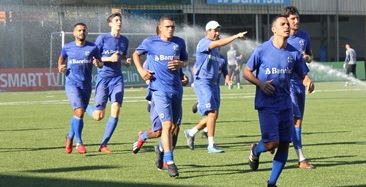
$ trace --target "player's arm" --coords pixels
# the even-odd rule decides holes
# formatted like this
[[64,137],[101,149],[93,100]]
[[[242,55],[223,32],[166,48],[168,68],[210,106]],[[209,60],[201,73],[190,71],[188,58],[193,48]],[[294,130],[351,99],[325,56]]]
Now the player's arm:
[[66,69],[66,58],[64,58],[61,54],[58,59],[58,72],[63,73],[65,73]]
[[153,73],[144,69],[142,65],[141,59],[140,55],[141,56],[138,51],[135,51],[133,54],[133,59],[134,65],[135,65],[137,70],[144,81],[152,79],[153,76],[152,75]]
[[227,37],[217,40],[211,42],[209,46],[209,49],[213,49],[218,47],[223,46],[228,44],[234,40],[238,38],[245,38],[245,33],[246,35],[247,31],[243,32],[241,32],[235,35],[234,35]]
[[243,71],[243,77],[247,80],[253,84],[257,86],[267,95],[273,95],[275,91],[275,89],[273,85],[272,84],[272,80],[268,81],[262,82],[258,79],[255,76],[252,71],[249,67],[246,67]]
[[313,92],[315,88],[314,84],[309,75],[305,75],[303,81],[304,86],[306,87],[307,93],[311,93]]

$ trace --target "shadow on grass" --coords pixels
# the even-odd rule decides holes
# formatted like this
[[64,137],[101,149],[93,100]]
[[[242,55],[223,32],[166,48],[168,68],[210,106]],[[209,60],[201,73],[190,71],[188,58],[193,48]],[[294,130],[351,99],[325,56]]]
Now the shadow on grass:
[[[242,125],[244,123],[256,122],[259,120],[219,120],[215,123],[219,124],[226,123],[226,124],[229,123],[233,123]],[[196,125],[201,118],[199,119],[196,120],[198,121],[190,122],[185,122],[182,124],[183,126],[192,125]]]
[[[19,176],[10,175],[6,175],[0,174],[0,186],[23,187],[36,187],[41,186],[64,187],[126,187],[150,186],[153,187],[184,186],[182,185],[178,185],[166,184],[168,185],[160,184],[139,183],[125,182],[112,182],[98,181],[86,180],[66,179],[46,177]],[[191,186],[193,185],[188,185]]]
[[72,167],[54,168],[42,169],[30,170],[26,170],[22,172],[40,173],[56,173],[71,172],[80,171],[97,170],[106,169],[110,169],[121,168],[117,166],[110,166],[104,165],[106,166],[86,166]]
[[51,130],[64,129],[62,128],[27,128],[23,129],[0,129],[0,132],[15,132],[30,131],[36,131],[47,130]]

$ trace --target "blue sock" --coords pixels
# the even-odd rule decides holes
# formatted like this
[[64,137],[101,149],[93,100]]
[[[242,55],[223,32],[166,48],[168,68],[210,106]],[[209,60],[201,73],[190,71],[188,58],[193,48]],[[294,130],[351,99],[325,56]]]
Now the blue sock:
[[296,150],[299,149],[303,148],[302,147],[301,134],[301,128],[294,127],[293,134],[292,132],[292,137],[293,145]]
[[140,138],[144,141],[146,141],[148,138],[148,133],[149,132],[145,131],[140,135],[139,139]]
[[119,118],[110,117],[107,123],[106,122],[106,127],[103,139],[102,140],[101,145],[107,145],[107,144],[109,141],[117,125],[118,119]]
[[69,139],[73,140],[73,139],[75,135],[75,133],[73,127],[73,121],[74,117],[72,117],[70,121],[70,129],[68,135],[67,135]]
[[275,185],[286,163],[288,156],[288,149],[284,150],[278,149],[273,160],[272,170],[271,175],[268,182],[271,185]]
[[72,127],[75,134],[76,142],[76,144],[80,144],[84,143],[82,141],[81,135],[82,137],[82,131],[84,123],[83,124],[83,120],[84,119],[80,118],[74,116],[72,120]]
[[88,105],[85,112],[88,116],[93,117],[93,113],[95,109],[94,106],[90,105]]
[[173,152],[169,151],[168,152],[164,152],[163,158],[163,162],[174,162],[173,156]]
[[260,154],[267,151],[267,150],[263,141],[262,140],[258,142],[254,151],[254,155],[256,156],[260,156]]

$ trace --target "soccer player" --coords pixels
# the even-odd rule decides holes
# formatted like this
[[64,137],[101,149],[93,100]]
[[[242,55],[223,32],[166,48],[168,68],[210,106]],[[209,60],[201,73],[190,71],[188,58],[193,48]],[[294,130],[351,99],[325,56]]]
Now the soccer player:
[[295,73],[303,79],[303,83],[307,86],[309,91],[313,91],[314,86],[311,80],[307,74],[309,70],[305,64],[301,53],[291,45],[287,44],[287,39],[290,34],[290,28],[288,20],[285,16],[277,16],[272,23],[272,27],[273,37],[256,48],[249,59],[243,73],[244,77],[250,82],[256,86],[255,107],[258,111],[261,134],[261,140],[257,143],[251,145],[251,149],[249,157],[249,166],[253,171],[258,169],[259,165],[259,158],[261,153],[268,151],[272,151],[277,148],[272,164],[272,171],[268,181],[268,186],[275,186],[281,172],[284,167],[288,157],[288,148],[291,141],[291,135],[293,123],[293,119],[292,106],[290,94],[290,77]]
[[[161,169],[166,162],[169,176],[174,177],[179,176],[178,169],[174,162],[172,145],[173,134],[181,120],[182,114],[182,98],[183,90],[179,71],[184,61],[188,60],[188,55],[186,49],[185,41],[178,37],[174,36],[175,24],[174,20],[170,17],[164,16],[160,18],[158,26],[159,31],[159,35],[152,36],[147,38],[138,46],[133,54],[133,61],[141,77],[145,80],[150,80],[149,90],[153,93],[151,98],[154,110],[157,114],[162,124],[161,140],[160,145],[160,149],[155,150],[157,158],[156,159],[157,166]],[[147,54],[148,71],[141,66],[141,56]]]
[[[206,31],[206,37],[200,40],[196,49],[196,60],[194,68],[195,70],[194,90],[198,100],[198,110],[201,115],[207,117],[207,120],[201,119],[208,122],[206,122],[208,130],[208,153],[220,153],[224,151],[215,145],[214,137],[216,122],[218,114],[220,100],[219,89],[219,67],[225,60],[219,52],[220,47],[228,44],[238,38],[244,38],[246,32],[242,32],[222,39],[219,39],[221,27],[217,21],[209,21],[206,25],[205,29]],[[187,140],[187,144],[190,149],[194,150],[194,136],[200,129],[195,128],[183,131]],[[229,82],[229,76],[224,80],[228,84]]]
[[65,85],[65,90],[69,101],[73,109],[73,116],[71,120],[70,129],[69,133],[66,136],[66,144],[65,149],[66,153],[71,154],[73,147],[73,139],[76,138],[76,148],[79,154],[86,154],[86,149],[82,140],[82,132],[84,124],[83,119],[85,108],[88,106],[92,88],[92,68],[94,63],[98,67],[102,66],[98,49],[94,43],[86,41],[87,27],[84,23],[76,23],[73,28],[73,34],[75,41],[65,44],[58,59],[58,71],[65,74],[66,78]]
[[[357,59],[355,50],[353,49],[349,43],[348,43],[346,44],[345,45],[346,53],[346,57],[344,63],[344,67],[346,70],[346,74],[354,77],[354,78],[358,77],[356,75],[356,67]],[[348,80],[345,84],[345,86],[348,86]],[[352,84],[354,84],[353,82]]]
[[96,42],[95,42],[100,51],[104,65],[102,69],[98,69],[94,101],[94,108],[88,106],[87,113],[92,116],[95,120],[99,121],[103,119],[105,115],[105,109],[109,98],[111,105],[111,113],[106,125],[105,132],[98,151],[104,153],[112,153],[111,149],[107,145],[113,134],[118,122],[120,110],[123,101],[124,91],[124,86],[123,75],[121,70],[121,66],[124,59],[127,64],[131,63],[130,58],[127,58],[129,41],[126,37],[121,35],[122,17],[120,13],[112,13],[107,19],[108,24],[112,32],[103,34],[97,37]]
[[[302,131],[302,124],[304,112],[305,102],[305,87],[302,82],[302,79],[295,74],[291,78],[291,84],[290,88],[291,96],[293,107],[294,127],[292,135],[292,140],[294,148],[298,157],[298,167],[302,169],[312,169],[315,167],[307,161],[303,153],[302,146],[302,137],[301,139]],[[308,63],[310,63],[312,58],[311,57],[312,55],[310,45],[310,39],[308,34],[304,31],[300,30],[300,22],[299,13],[296,7],[292,6],[284,7],[283,15],[287,17],[290,25],[290,36],[287,40],[288,43],[294,47],[303,54],[304,60]]]

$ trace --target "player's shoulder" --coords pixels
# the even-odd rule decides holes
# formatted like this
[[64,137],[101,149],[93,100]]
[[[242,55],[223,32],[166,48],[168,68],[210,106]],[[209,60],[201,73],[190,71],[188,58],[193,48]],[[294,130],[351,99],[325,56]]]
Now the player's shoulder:
[[69,42],[63,45],[65,46],[62,48],[69,49],[76,46],[75,41],[70,41],[72,42]]
[[309,39],[310,37],[308,33],[309,32],[307,32],[303,30],[298,30],[298,35],[302,38],[304,38]]
[[120,40],[127,41],[128,41],[128,38],[124,35],[120,35]]
[[85,41],[85,46],[92,47],[96,47],[96,44],[92,42],[88,41]]
[[263,51],[267,50],[273,47],[272,40],[271,39],[264,42],[258,46],[257,47],[255,50],[258,54],[259,53]]

